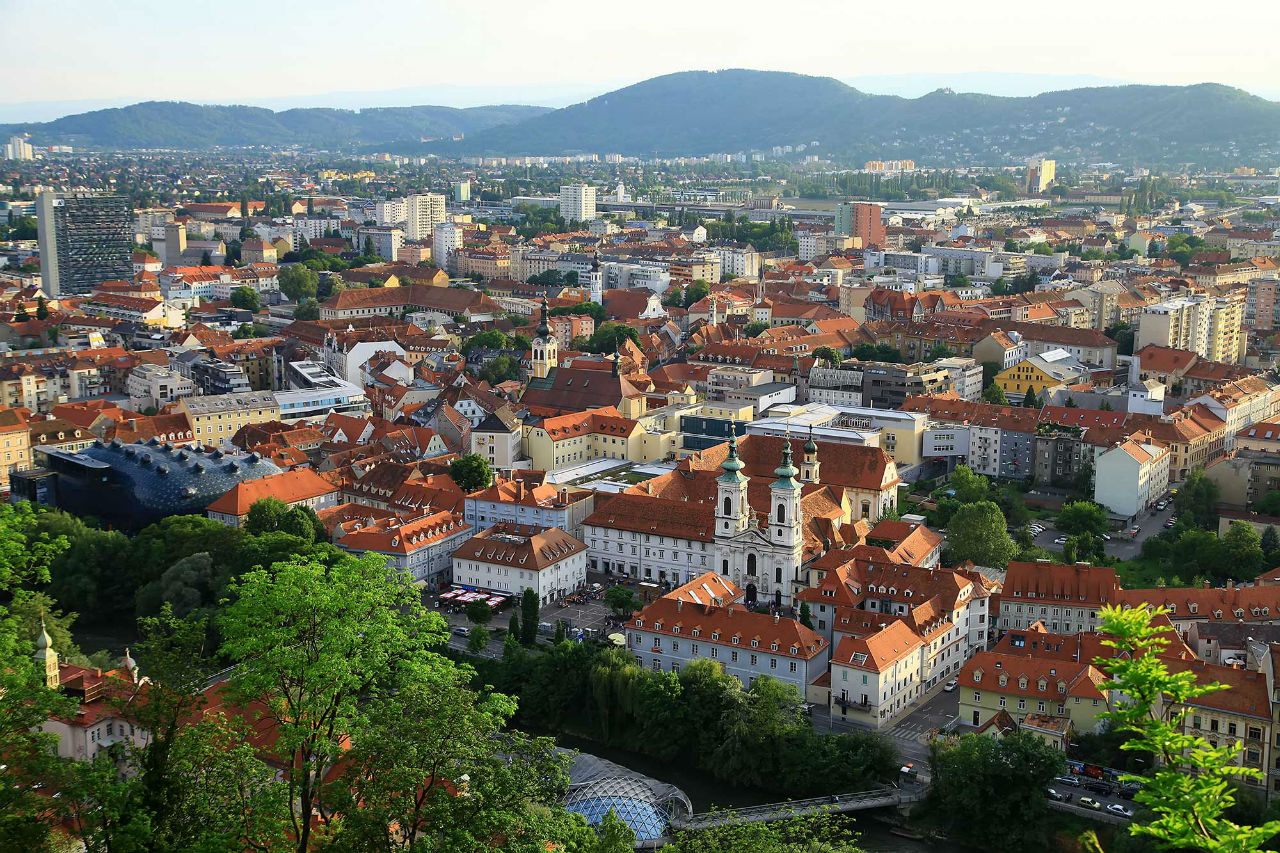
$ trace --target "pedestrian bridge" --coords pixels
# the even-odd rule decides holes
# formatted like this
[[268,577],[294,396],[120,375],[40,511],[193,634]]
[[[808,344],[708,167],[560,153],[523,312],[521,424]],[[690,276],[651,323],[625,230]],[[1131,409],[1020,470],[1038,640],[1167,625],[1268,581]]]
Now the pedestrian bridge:
[[[762,822],[822,814],[841,813],[898,806],[919,801],[924,797],[923,788],[903,790],[893,784],[865,791],[775,803],[672,817],[669,828],[674,831],[694,831],[729,825]],[[663,837],[643,847],[657,847],[671,840]]]

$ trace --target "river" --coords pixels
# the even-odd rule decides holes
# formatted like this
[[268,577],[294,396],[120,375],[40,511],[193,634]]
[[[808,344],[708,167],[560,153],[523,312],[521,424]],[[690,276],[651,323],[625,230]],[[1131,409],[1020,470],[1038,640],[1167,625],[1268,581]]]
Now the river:
[[[647,756],[620,749],[611,748],[587,739],[561,734],[555,739],[560,746],[595,755],[680,788],[687,794],[696,812],[703,812],[715,807],[732,808],[769,803],[778,801],[778,795],[757,789],[727,786],[705,774],[691,768],[665,763]],[[961,846],[940,841],[918,841],[897,836],[891,833],[886,825],[868,817],[855,815],[860,847],[870,853],[967,853]]]

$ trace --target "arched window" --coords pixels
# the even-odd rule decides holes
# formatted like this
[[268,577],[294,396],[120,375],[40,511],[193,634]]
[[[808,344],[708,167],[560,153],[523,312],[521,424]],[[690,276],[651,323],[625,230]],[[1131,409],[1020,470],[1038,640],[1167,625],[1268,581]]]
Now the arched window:
[[781,585],[782,581],[782,567],[778,566],[775,570],[775,582]]
[[724,500],[723,509],[723,515],[727,517],[731,515],[731,500],[730,496],[725,496]]
[[786,515],[785,504],[779,503],[777,507],[777,523],[782,524],[786,522]]
[[756,576],[756,556],[750,553],[747,557],[747,574],[752,577]]
[[729,561],[726,559],[722,561],[722,575],[726,577],[729,575]]

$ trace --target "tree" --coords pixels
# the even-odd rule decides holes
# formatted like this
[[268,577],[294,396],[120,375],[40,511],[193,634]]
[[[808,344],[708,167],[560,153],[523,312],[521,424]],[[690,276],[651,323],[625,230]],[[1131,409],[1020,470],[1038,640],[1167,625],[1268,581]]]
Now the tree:
[[291,301],[300,302],[304,299],[313,299],[317,297],[319,286],[319,277],[317,272],[301,264],[294,264],[286,267],[279,272],[278,279],[281,292]]
[[1109,517],[1105,508],[1091,501],[1074,501],[1065,504],[1059,512],[1056,522],[1057,527],[1068,535],[1088,534],[1099,538],[1110,530]]
[[1265,555],[1260,536],[1250,523],[1240,520],[1233,520],[1221,539],[1227,562],[1235,576],[1244,579],[1251,579],[1256,576],[1263,566]]
[[200,265],[205,266],[212,266],[212,259],[209,251],[206,250],[202,252],[201,257]]
[[1260,546],[1265,556],[1269,559],[1275,554],[1280,545],[1280,538],[1274,526],[1269,525],[1264,531],[1260,538]]
[[298,506],[289,509],[280,520],[277,529],[281,532],[296,537],[309,545],[320,539],[328,538],[322,523],[317,531],[318,518],[310,507]]
[[[1043,792],[1047,784],[1066,768],[1062,754],[1029,732],[1020,731],[999,739],[971,733],[949,741],[935,740],[930,747],[931,780],[926,801],[928,817],[956,840],[997,850],[1026,850],[1045,846],[1048,805]],[[980,809],[1002,829],[996,834],[970,818]]]
[[255,313],[261,309],[261,302],[259,294],[254,290],[248,287],[240,287],[232,291],[230,301],[232,306],[241,309],[250,311]]
[[19,633],[20,624],[8,607],[8,598],[20,591],[48,584],[51,562],[68,548],[67,538],[42,534],[37,523],[40,513],[27,502],[0,505],[0,602],[0,652],[7,664],[0,670],[0,752],[5,756],[6,780],[0,802],[0,849],[34,850],[43,848],[50,829],[43,817],[49,804],[33,785],[55,769],[54,749],[58,738],[39,729],[53,715],[73,718],[77,703],[46,687],[44,670],[37,667],[33,655],[36,637]]
[[519,616],[518,611],[513,608],[509,618],[508,627],[508,637],[512,637],[519,638],[521,634],[520,627]]
[[618,816],[611,807],[602,819],[596,830],[598,838],[591,853],[630,853],[634,850],[636,842],[636,833]]
[[1209,853],[1241,853],[1256,850],[1280,831],[1280,820],[1253,826],[1236,825],[1225,816],[1235,802],[1231,783],[1251,779],[1260,785],[1265,779],[1262,771],[1239,765],[1240,741],[1230,737],[1219,747],[1197,734],[1188,734],[1184,721],[1194,698],[1226,688],[1217,683],[1201,684],[1192,670],[1171,673],[1159,652],[1169,644],[1166,626],[1152,624],[1152,618],[1166,614],[1165,609],[1105,607],[1101,610],[1101,632],[1109,637],[1102,642],[1116,651],[1113,657],[1096,662],[1111,678],[1105,687],[1120,699],[1101,715],[1118,731],[1129,736],[1121,745],[1121,750],[1154,752],[1157,760],[1143,776],[1127,775],[1121,781],[1138,781],[1143,784],[1134,799],[1152,812],[1152,819],[1130,823],[1129,834],[1152,839],[1163,848],[1197,850]]
[[510,356],[503,354],[489,360],[481,369],[478,377],[491,385],[497,385],[501,383],[519,378],[520,374],[519,362]]
[[485,349],[506,349],[510,344],[510,339],[502,332],[496,329],[491,329],[476,334],[464,341],[460,351],[464,356],[468,354],[474,349],[478,347]]
[[1280,515],[1280,490],[1270,490],[1263,497],[1253,503],[1252,510],[1260,515],[1269,516],[1275,516]]
[[984,476],[976,474],[969,466],[963,464],[958,466],[952,474],[949,483],[950,487],[955,491],[955,497],[961,504],[974,503],[990,499],[990,487],[988,479]]
[[558,645],[566,640],[566,632],[564,620],[556,619],[555,632],[553,636],[553,644]]
[[1113,407],[1109,401],[1104,399],[1100,402],[1099,407],[1099,411],[1113,411]]
[[805,627],[813,631],[814,627],[812,620],[811,611],[808,602],[802,602],[800,607],[799,618],[800,623]]
[[613,353],[619,348],[623,340],[638,342],[639,332],[633,327],[619,323],[607,322],[597,328],[590,338],[586,346],[587,351],[602,353]]
[[982,398],[984,402],[991,404],[1004,406],[1008,406],[1008,401],[1001,386],[996,383],[992,382],[985,387],[982,393]]
[[477,654],[483,651],[488,646],[489,638],[489,631],[485,628],[481,626],[477,626],[470,629],[467,646],[469,651]]
[[477,454],[467,454],[456,458],[450,463],[449,475],[462,490],[469,493],[487,488],[493,483],[493,469],[488,460]]
[[706,281],[700,279],[695,281],[684,290],[684,307],[688,308],[709,295],[710,287]]
[[672,286],[663,294],[662,303],[665,307],[681,307],[685,306],[683,289],[677,286]]
[[256,709],[261,722],[277,736],[272,750],[285,767],[291,834],[297,853],[309,853],[315,814],[326,824],[333,817],[333,806],[320,794],[325,773],[345,754],[348,740],[361,745],[362,721],[398,690],[405,690],[439,662],[425,650],[447,641],[447,626],[438,614],[427,613],[408,573],[387,571],[385,557],[371,554],[358,558],[344,555],[327,563],[300,557],[247,573],[231,584],[232,600],[222,615],[223,655],[234,665],[227,688],[234,699]]
[[50,313],[45,298],[42,296],[37,299],[36,319],[43,320],[47,319]]
[[768,323],[758,321],[754,321],[746,325],[744,329],[744,334],[750,338],[756,338],[771,327]]
[[487,625],[492,619],[493,612],[491,607],[484,601],[472,601],[467,604],[465,610],[466,615],[469,620],[476,625]]
[[535,639],[539,621],[539,603],[537,595],[531,588],[525,588],[521,597],[521,643],[526,646],[532,646]]
[[1004,569],[1017,551],[1016,546],[1008,534],[1005,519],[998,506],[989,500],[963,505],[955,512],[947,526],[948,547],[953,561],[972,560],[976,565]]
[[1197,468],[1192,470],[1174,498],[1175,512],[1178,518],[1207,530],[1216,529],[1218,517],[1216,506],[1219,495],[1219,486],[1213,481],[1206,477],[1203,468]]
[[1023,397],[1022,406],[1028,408],[1040,408],[1042,404],[1038,398],[1032,386],[1029,385]]
[[244,525],[245,531],[250,534],[257,535],[278,530],[290,507],[278,498],[269,497],[257,500],[249,508]]
[[28,321],[31,319],[24,303],[20,302],[13,316],[13,321],[19,323]]
[[832,347],[826,346],[822,346],[812,351],[815,358],[824,362],[829,366],[838,366],[843,360],[840,353]]
[[950,347],[942,343],[935,343],[923,360],[927,362],[933,362],[945,358],[949,358],[955,354]]
[[619,585],[610,588],[604,592],[603,600],[619,618],[624,618],[629,616],[638,608],[633,591],[625,586]]

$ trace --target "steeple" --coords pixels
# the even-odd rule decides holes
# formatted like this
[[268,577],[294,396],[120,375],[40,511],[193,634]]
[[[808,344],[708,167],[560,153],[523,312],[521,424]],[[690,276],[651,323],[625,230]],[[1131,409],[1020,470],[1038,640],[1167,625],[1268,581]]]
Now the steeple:
[[784,488],[797,490],[801,487],[794,479],[799,472],[792,464],[792,452],[790,444],[790,432],[788,428],[783,447],[781,464],[774,472],[779,479],[770,485],[772,489]]
[[803,447],[803,459],[801,465],[801,481],[806,482],[820,482],[819,473],[819,462],[817,457],[818,447],[813,436],[813,427],[810,423],[809,430],[809,437]]
[[600,265],[599,251],[596,250],[589,270],[587,274],[588,300],[597,304],[603,304],[603,278]]
[[[742,473],[745,466],[739,457],[736,433],[736,420],[731,418],[728,456],[722,464],[723,473],[717,479],[716,536],[730,539],[748,530],[752,525],[751,509],[747,497],[749,478]],[[719,569],[725,577],[731,577],[733,569],[725,560]]]
[[537,328],[536,333],[538,337],[543,338],[548,337],[550,333],[548,317],[548,307],[546,298],[544,294],[541,304],[540,324]]
[[558,365],[558,345],[549,327],[547,302],[544,295],[542,302],[541,311],[541,321],[537,331],[537,337],[532,341],[533,364],[533,377],[539,379],[546,378]]
[[38,667],[43,667],[46,688],[57,689],[60,684],[59,666],[57,653],[52,646],[52,640],[47,631],[42,607],[40,616],[41,630],[36,642],[36,649],[33,657]]
[[739,458],[736,436],[736,421],[731,418],[731,430],[729,444],[729,452],[728,456],[721,466],[725,473],[718,478],[720,482],[733,483],[744,481],[747,479],[741,472],[745,466]]
[[137,674],[137,666],[136,662],[131,656],[129,648],[126,646],[125,654],[121,661],[120,666],[128,675],[131,681],[137,683],[138,679]]

